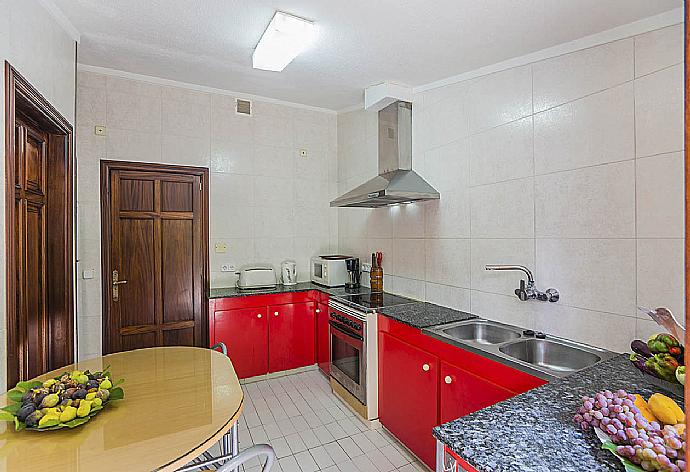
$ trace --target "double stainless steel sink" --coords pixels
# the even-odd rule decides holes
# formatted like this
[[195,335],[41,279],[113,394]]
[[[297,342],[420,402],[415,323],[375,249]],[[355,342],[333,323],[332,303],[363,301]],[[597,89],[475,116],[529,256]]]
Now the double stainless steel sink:
[[521,328],[489,320],[475,319],[429,328],[425,331],[437,338],[448,341],[460,347],[496,358],[521,370],[549,380],[566,376],[571,373],[581,370],[616,355],[612,352],[554,336],[539,338]]

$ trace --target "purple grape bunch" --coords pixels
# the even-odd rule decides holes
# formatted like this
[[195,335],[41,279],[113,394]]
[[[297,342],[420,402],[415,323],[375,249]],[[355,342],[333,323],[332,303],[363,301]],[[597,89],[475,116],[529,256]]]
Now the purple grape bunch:
[[629,394],[624,390],[613,392],[605,390],[592,397],[582,397],[583,404],[574,417],[574,421],[584,430],[598,428],[605,432],[617,446],[617,453],[648,471],[674,472],[686,470],[685,455],[685,428],[679,431],[676,427],[668,425],[663,428],[655,421],[648,421],[635,405],[635,395]]

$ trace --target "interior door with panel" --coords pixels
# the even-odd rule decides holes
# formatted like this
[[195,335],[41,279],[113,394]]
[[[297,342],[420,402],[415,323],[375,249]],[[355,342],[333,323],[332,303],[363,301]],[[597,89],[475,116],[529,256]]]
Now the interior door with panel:
[[315,364],[316,359],[315,346],[315,332],[316,328],[314,314],[314,302],[268,306],[269,324],[269,372],[277,372]]
[[236,372],[239,378],[246,378],[266,374],[268,370],[268,323],[266,306],[256,308],[247,308],[218,311],[214,312],[214,342],[222,342],[227,346],[228,355],[231,359]]
[[379,418],[382,424],[431,468],[435,468],[435,440],[432,434],[432,428],[438,425],[438,402],[439,362],[437,357],[413,346],[386,333],[380,332],[379,338]]
[[177,345],[208,346],[208,320],[206,314],[207,246],[207,194],[204,188],[207,181],[207,169],[103,161],[102,165],[103,195],[103,227],[104,329],[104,351],[108,353],[147,347]]

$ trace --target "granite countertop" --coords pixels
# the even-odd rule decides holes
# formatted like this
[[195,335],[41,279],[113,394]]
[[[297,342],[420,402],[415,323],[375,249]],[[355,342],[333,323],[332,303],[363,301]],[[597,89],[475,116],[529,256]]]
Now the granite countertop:
[[[419,329],[427,328],[433,326],[476,318],[477,316],[464,312],[426,302],[410,299],[408,303],[381,308],[378,312],[395,320]],[[229,298],[260,295],[310,291],[315,290],[328,294],[340,302],[366,312],[370,312],[374,310],[341,298],[348,295],[372,293],[368,287],[361,287],[355,290],[347,290],[343,287],[328,288],[309,282],[303,282],[290,286],[278,285],[274,288],[251,290],[241,290],[235,287],[221,288],[214,288],[209,291],[209,299],[224,298]]]
[[366,287],[361,287],[355,290],[347,290],[343,287],[335,287],[331,288],[318,285],[311,282],[302,282],[295,285],[287,286],[279,284],[272,288],[262,289],[238,289],[237,287],[213,288],[209,290],[209,299],[239,297],[270,294],[301,292],[316,290],[334,296],[340,296],[364,293],[369,293],[370,289]]
[[[592,432],[585,433],[571,420],[581,403],[581,397],[607,389],[614,391],[619,389],[641,394],[646,398],[661,390],[644,379],[629,361],[627,355],[623,354],[576,373],[433,429],[434,436],[446,445],[480,472],[505,472],[522,471],[539,472],[566,471],[570,472],[593,471],[625,471],[619,460],[609,452],[601,449],[601,443]],[[681,403],[682,399],[663,391]]]
[[449,323],[477,318],[476,315],[437,305],[427,302],[417,302],[415,303],[385,307],[379,310],[380,313],[402,323],[421,329]]

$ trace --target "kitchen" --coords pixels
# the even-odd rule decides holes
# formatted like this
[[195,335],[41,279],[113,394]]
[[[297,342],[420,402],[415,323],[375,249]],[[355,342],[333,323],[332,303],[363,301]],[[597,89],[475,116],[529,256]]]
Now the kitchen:
[[[2,327],[3,381],[7,386],[73,362],[151,346],[209,346],[223,342],[244,391],[244,410],[237,421],[240,451],[265,442],[277,455],[271,469],[288,472],[427,470],[624,470],[620,460],[573,420],[584,396],[621,389],[646,398],[660,391],[682,403],[682,390],[659,388],[628,361],[632,341],[668,331],[637,307],[667,307],[684,325],[685,279],[683,68],[683,2],[564,2],[560,5],[502,2],[489,7],[447,2],[431,7],[362,5],[370,14],[364,19],[343,5],[321,6],[313,2],[242,7],[213,2],[197,9],[172,1],[168,9],[125,1],[105,7],[64,1],[28,2],[4,0],[0,8],[10,13],[0,24],[1,56],[60,112],[74,128],[74,353],[29,375],[14,376],[11,306]],[[261,69],[258,43],[277,10],[318,27],[310,45],[280,72]],[[49,31],[49,38],[16,27],[31,18],[29,31]],[[262,466],[254,458],[244,471]]]

